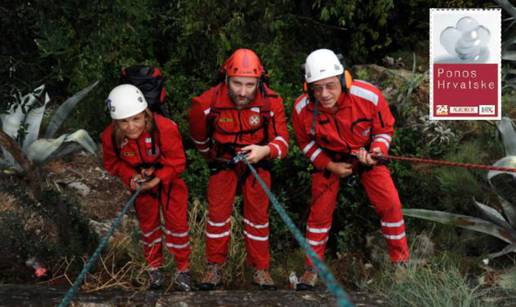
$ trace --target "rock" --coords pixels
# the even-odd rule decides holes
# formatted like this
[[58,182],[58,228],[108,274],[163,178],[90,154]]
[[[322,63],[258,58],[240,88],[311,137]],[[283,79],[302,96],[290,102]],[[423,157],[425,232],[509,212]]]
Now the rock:
[[88,196],[91,190],[90,189],[87,185],[81,182],[72,182],[68,184],[68,186],[76,190],[82,197]]

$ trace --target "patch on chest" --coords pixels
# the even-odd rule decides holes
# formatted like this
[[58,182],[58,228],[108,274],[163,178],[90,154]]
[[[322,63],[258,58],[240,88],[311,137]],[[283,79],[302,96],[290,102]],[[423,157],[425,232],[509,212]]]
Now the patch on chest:
[[257,126],[259,125],[261,120],[259,115],[253,115],[249,116],[249,124],[252,126]]
[[222,118],[219,118],[218,122],[221,123],[229,123],[233,122],[233,118],[224,117],[220,117]]
[[133,151],[123,151],[122,154],[123,156],[128,157],[135,157],[136,155],[137,154]]

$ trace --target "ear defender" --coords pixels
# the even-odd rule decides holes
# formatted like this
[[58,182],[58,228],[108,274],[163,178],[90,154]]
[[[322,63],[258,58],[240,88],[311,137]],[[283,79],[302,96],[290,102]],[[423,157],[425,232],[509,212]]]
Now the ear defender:
[[346,93],[348,93],[351,86],[353,80],[351,74],[348,70],[344,70],[344,74],[340,75],[339,79],[342,87],[342,91]]

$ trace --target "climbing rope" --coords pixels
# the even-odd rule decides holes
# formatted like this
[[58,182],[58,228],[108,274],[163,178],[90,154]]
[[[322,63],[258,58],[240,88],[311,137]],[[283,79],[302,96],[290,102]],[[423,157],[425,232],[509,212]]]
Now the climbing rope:
[[115,230],[119,225],[123,217],[134,202],[136,198],[139,194],[141,190],[141,184],[133,194],[115,220],[112,224],[108,232],[101,240],[97,248],[93,254],[84,265],[82,270],[71,287],[66,294],[61,302],[58,307],[64,307],[68,306],[70,302],[79,288],[86,275],[92,267],[95,262],[106,245],[109,239],[113,234]]
[[341,307],[348,306],[353,306],[350,301],[346,293],[325,264],[322,262],[309,245],[301,232],[295,225],[282,206],[263,180],[258,174],[255,168],[249,163],[245,157],[245,154],[238,154],[233,160],[234,164],[242,161],[246,164],[269,198],[274,208],[295,238],[317,269],[322,281],[325,283],[328,289],[337,299],[337,305]]
[[516,168],[498,166],[477,164],[456,162],[441,160],[437,160],[421,158],[409,157],[388,155],[384,156],[378,156],[376,155],[372,157],[381,160],[392,160],[405,161],[415,163],[419,163],[436,165],[452,167],[459,167],[471,169],[478,169],[491,171],[512,172],[516,172]]

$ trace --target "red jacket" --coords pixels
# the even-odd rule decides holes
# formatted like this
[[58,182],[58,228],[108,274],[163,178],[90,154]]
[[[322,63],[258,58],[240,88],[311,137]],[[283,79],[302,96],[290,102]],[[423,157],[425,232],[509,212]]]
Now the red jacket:
[[186,161],[181,138],[177,125],[172,121],[158,114],[154,114],[154,119],[156,127],[154,134],[155,151],[152,150],[152,140],[150,132],[145,132],[136,140],[128,139],[122,144],[118,156],[114,148],[113,137],[113,122],[102,132],[101,137],[103,148],[103,154],[104,166],[108,172],[112,175],[120,177],[124,184],[129,187],[131,178],[138,173],[137,168],[143,163],[151,164],[156,163],[160,165],[156,170],[154,175],[160,179],[161,183],[165,184],[169,183],[180,175],[185,169]]
[[[190,129],[192,138],[198,150],[208,159],[220,157],[220,146],[229,145],[236,150],[250,144],[268,145],[270,149],[270,158],[282,158],[286,156],[288,148],[288,134],[282,99],[279,95],[266,87],[267,99],[258,91],[255,99],[242,109],[237,109],[228,94],[228,89],[224,82],[193,98],[193,103],[190,112]],[[226,154],[223,158],[231,158]]]
[[362,147],[371,149],[378,148],[385,154],[387,154],[394,131],[393,126],[395,121],[387,103],[379,90],[374,86],[364,81],[354,80],[348,94],[342,93],[337,102],[337,110],[333,112],[324,108],[319,105],[317,109],[318,114],[315,129],[315,135],[312,135],[314,104],[310,102],[306,94],[297,98],[293,109],[293,126],[300,148],[317,169],[325,169],[331,159],[327,151],[347,154],[358,150]]

